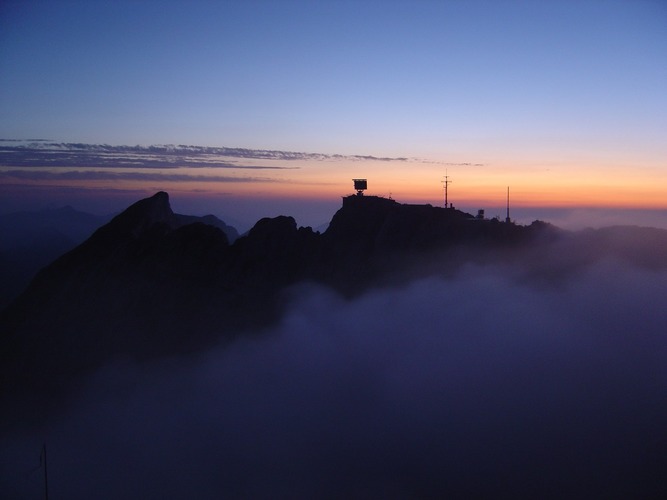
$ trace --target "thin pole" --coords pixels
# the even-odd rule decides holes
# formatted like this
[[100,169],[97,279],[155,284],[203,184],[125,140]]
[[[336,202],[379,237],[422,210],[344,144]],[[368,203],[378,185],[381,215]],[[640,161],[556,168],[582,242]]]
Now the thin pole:
[[44,470],[44,488],[45,488],[44,492],[45,500],[48,500],[49,495],[48,494],[48,480],[47,459],[47,455],[46,446],[44,442],[42,451]]

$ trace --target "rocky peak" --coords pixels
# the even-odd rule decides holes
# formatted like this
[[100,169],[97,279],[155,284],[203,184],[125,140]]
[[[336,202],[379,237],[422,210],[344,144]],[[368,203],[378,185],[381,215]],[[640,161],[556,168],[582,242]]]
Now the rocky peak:
[[128,236],[136,238],[156,226],[163,226],[169,229],[175,229],[178,225],[178,221],[170,206],[168,193],[164,192],[159,192],[151,197],[136,202],[123,212],[117,216],[107,225],[102,228],[99,232],[111,232],[115,236]]
[[274,218],[263,218],[258,221],[248,233],[248,237],[253,240],[279,239],[286,236],[288,237],[292,235],[297,231],[297,227],[295,219],[293,217],[285,216],[279,216]]
[[274,218],[264,218],[258,221],[245,237],[238,240],[237,249],[254,258],[260,257],[264,260],[278,260],[285,259],[289,261],[295,260],[288,266],[293,267],[297,265],[298,255],[309,253],[317,236],[310,228],[298,228],[294,218],[287,216],[279,216]]

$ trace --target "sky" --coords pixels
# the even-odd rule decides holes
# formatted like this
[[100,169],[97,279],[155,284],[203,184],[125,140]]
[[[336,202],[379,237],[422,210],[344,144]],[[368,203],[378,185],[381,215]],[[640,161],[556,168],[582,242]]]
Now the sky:
[[[667,91],[667,4],[661,1],[557,1],[325,2],[25,1],[9,1],[0,5],[0,140],[0,146],[12,146],[11,140],[137,146],[173,144],[323,154],[327,159],[280,157],[264,161],[262,176],[226,166],[225,176],[243,177],[244,182],[226,180],[213,172],[183,168],[183,175],[200,175],[198,181],[182,182],[153,170],[153,181],[137,180],[126,164],[112,179],[91,175],[74,182],[63,173],[87,171],[82,165],[59,166],[48,180],[11,174],[18,166],[5,159],[0,165],[0,211],[67,202],[82,210],[117,210],[157,189],[169,191],[175,210],[215,214],[247,226],[261,216],[292,215],[308,226],[328,221],[343,195],[352,193],[352,178],[369,178],[369,194],[391,196],[401,202],[442,204],[444,175],[449,175],[450,200],[459,208],[504,216],[506,189],[510,185],[518,222],[550,217],[569,224],[628,222],[667,226]],[[236,159],[236,166],[247,167],[249,159]],[[20,165],[21,169],[35,173],[36,167]],[[402,161],[379,161],[374,158],[398,158]]]

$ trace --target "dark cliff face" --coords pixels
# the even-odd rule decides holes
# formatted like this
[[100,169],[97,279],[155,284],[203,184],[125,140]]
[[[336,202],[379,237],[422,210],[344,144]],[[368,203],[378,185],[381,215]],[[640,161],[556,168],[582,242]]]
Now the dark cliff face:
[[275,218],[265,218],[258,221],[245,237],[238,239],[231,249],[231,257],[226,268],[228,275],[224,280],[232,279],[234,283],[242,287],[250,286],[258,290],[272,290],[310,277],[312,268],[316,264],[320,243],[320,237],[309,228],[297,228],[296,222],[292,217],[280,216]]
[[518,241],[527,236],[527,230],[522,226],[501,223],[496,220],[480,220],[458,210],[424,205],[403,205],[389,199],[367,196],[351,196],[344,199],[343,208],[336,213],[325,235],[332,244],[337,246],[342,250],[347,248],[363,255],[384,254],[394,252],[415,252],[424,251],[436,247],[485,242],[491,244],[506,244]]
[[337,268],[336,276],[331,276],[343,291],[353,292],[362,282],[390,280],[407,269],[414,273],[420,272],[416,269],[424,259],[429,260],[436,255],[444,258],[439,261],[442,265],[456,266],[464,259],[470,259],[474,255],[487,254],[487,258],[492,258],[517,246],[523,246],[557,232],[554,227],[544,223],[526,226],[504,223],[497,220],[479,219],[459,210],[428,205],[404,205],[390,199],[368,196],[352,196],[344,198],[342,208],[336,213],[323,237],[326,260]]
[[1,390],[20,393],[27,387],[49,392],[84,372],[95,368],[105,361],[119,355],[150,356],[191,349],[203,343],[204,334],[185,332],[185,325],[198,314],[220,257],[230,246],[221,229],[198,222],[182,226],[170,207],[167,193],[159,193],[133,205],[97,231],[86,241],[39,272],[25,292],[0,317],[3,333],[1,358],[4,383]]

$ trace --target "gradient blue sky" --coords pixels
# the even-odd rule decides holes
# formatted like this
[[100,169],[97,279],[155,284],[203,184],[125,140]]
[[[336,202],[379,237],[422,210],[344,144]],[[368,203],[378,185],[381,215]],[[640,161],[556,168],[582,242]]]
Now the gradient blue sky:
[[[622,185],[632,178],[647,190],[651,208],[660,205],[654,186],[667,182],[667,4],[663,1],[393,1],[315,2],[89,1],[4,1],[0,7],[0,138],[120,144],[190,144],[346,154],[418,157],[437,161],[482,163],[496,169],[494,175],[521,177],[537,170],[559,169],[564,177],[584,174],[586,185],[616,177]],[[475,186],[475,179],[456,172],[462,182]],[[339,175],[334,167],[328,167],[332,179]],[[533,184],[553,182],[535,177]]]

